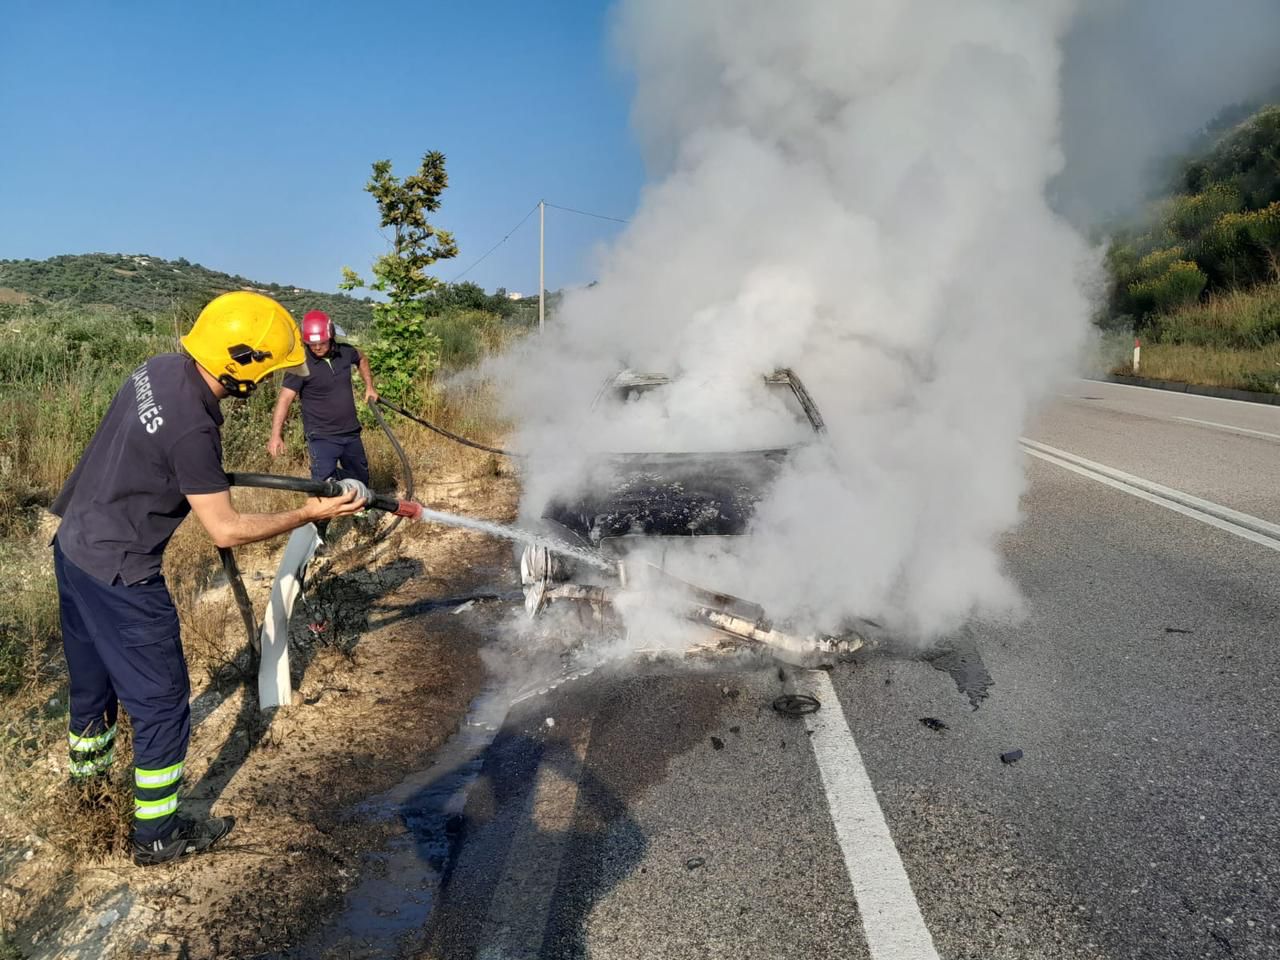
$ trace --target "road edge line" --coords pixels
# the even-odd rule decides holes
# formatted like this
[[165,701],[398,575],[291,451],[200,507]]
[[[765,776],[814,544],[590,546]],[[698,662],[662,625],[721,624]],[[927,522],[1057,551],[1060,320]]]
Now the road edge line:
[[818,699],[822,708],[804,719],[827,799],[828,809],[859,909],[862,928],[872,960],[939,960],[938,954],[844,713],[827,672],[807,670],[796,686]]

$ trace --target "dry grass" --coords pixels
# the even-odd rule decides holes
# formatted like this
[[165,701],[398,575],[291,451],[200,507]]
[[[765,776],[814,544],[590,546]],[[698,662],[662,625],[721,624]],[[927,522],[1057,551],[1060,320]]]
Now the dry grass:
[[[56,589],[47,550],[23,552],[9,551],[0,557],[0,574],[8,589],[8,600],[0,629],[17,630],[22,662],[8,665],[6,697],[0,700],[0,838],[34,834],[79,861],[95,862],[123,848],[131,813],[132,793],[122,771],[129,771],[132,757],[127,733],[119,739],[112,778],[77,787],[69,782],[65,745],[67,698],[65,667],[61,652]],[[122,734],[127,730],[127,719],[122,719]]]
[[[1203,385],[1275,393],[1280,393],[1280,343],[1253,350],[1227,349],[1182,344],[1144,343],[1141,350],[1140,376]],[[1129,359],[1112,370],[1116,374],[1133,375],[1132,364]]]
[[[1140,376],[1203,385],[1273,393],[1280,393],[1280,283],[1274,283],[1215,295],[1204,301],[1155,318],[1142,340]],[[1118,374],[1133,375],[1131,355],[1127,346],[1117,356],[1111,371]]]
[[[465,437],[490,446],[501,447],[510,426],[499,416],[497,403],[489,386],[483,382],[468,380],[456,383],[447,390],[437,389],[429,392],[427,401],[420,409],[412,411],[428,421]],[[454,478],[466,476],[494,475],[503,458],[455,443],[393,413],[388,413],[388,424],[400,440],[415,466],[415,475]],[[379,430],[376,437],[366,435],[372,467],[376,449],[388,466],[395,464],[394,454]]]

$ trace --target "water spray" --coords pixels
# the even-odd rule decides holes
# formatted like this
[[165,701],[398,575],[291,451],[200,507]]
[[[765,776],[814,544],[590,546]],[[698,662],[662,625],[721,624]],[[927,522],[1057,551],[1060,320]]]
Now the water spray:
[[567,556],[605,572],[616,573],[616,565],[594,551],[522,529],[475,518],[427,508],[417,501],[372,493],[365,485],[353,479],[337,480],[318,480],[268,474],[236,472],[226,474],[231,485],[295,491],[318,497],[341,497],[354,490],[368,508],[384,511],[398,517],[473,530],[538,547]]
[[[625,565],[586,548],[516,527],[428,508],[416,501],[372,493],[362,482],[350,478],[336,481],[253,473],[228,473],[231,485],[293,491],[320,497],[342,497],[354,492],[367,508],[384,511],[399,517],[477,531],[571,558],[600,571],[618,581],[623,590],[635,579],[683,596],[686,602],[685,616],[720,633],[781,651],[799,654],[815,652],[851,652],[862,646],[865,639],[853,632],[839,636],[794,636],[775,627],[760,606],[727,594],[706,590],[684,581],[649,563],[629,574]],[[558,597],[610,603],[618,588],[597,587],[581,588],[570,584],[556,585],[544,580],[525,601],[532,613],[546,601]],[[570,597],[565,591],[586,589],[585,595]],[[241,603],[243,614],[248,604]]]

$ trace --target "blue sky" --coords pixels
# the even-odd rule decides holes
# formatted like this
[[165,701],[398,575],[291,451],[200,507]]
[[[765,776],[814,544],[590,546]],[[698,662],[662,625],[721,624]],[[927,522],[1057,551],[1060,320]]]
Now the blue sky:
[[[428,149],[446,153],[451,184],[434,223],[456,232],[461,256],[438,266],[437,275],[449,280],[496,243],[541,197],[562,205],[619,217],[631,215],[643,182],[643,166],[628,126],[629,82],[610,54],[605,0],[441,3],[388,0],[375,4],[324,2],[113,3],[18,0],[7,8],[0,34],[0,257],[14,258],[97,251],[178,256],[260,280],[333,290],[345,263],[363,273],[384,247],[372,198],[362,191],[373,159],[391,158],[399,175],[410,172]],[[592,250],[621,229],[618,225],[547,210],[548,288],[583,282],[593,277]],[[537,216],[464,279],[533,294],[537,286]]]

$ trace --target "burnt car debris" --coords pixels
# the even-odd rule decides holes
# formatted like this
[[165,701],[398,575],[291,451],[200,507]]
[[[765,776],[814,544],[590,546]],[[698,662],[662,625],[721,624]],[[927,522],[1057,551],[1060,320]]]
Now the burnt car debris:
[[[672,452],[611,452],[593,457],[588,469],[592,479],[581,491],[550,497],[541,512],[542,528],[559,539],[594,549],[618,565],[615,578],[539,546],[525,546],[518,559],[528,615],[535,618],[552,605],[574,603],[597,624],[604,623],[621,591],[662,592],[669,602],[674,597],[687,617],[722,636],[794,652],[848,652],[862,645],[862,638],[852,631],[840,636],[797,636],[774,626],[759,605],[688,582],[686,571],[702,569],[695,561],[710,554],[733,551],[734,539],[748,535],[756,509],[789,459],[802,447],[821,442],[826,428],[817,407],[796,373],[782,368],[759,378],[753,400],[772,425],[760,432],[761,443],[743,442],[740,449],[707,449]],[[597,394],[592,410],[602,412],[653,399],[678,383],[672,377],[626,370],[610,378]]]

